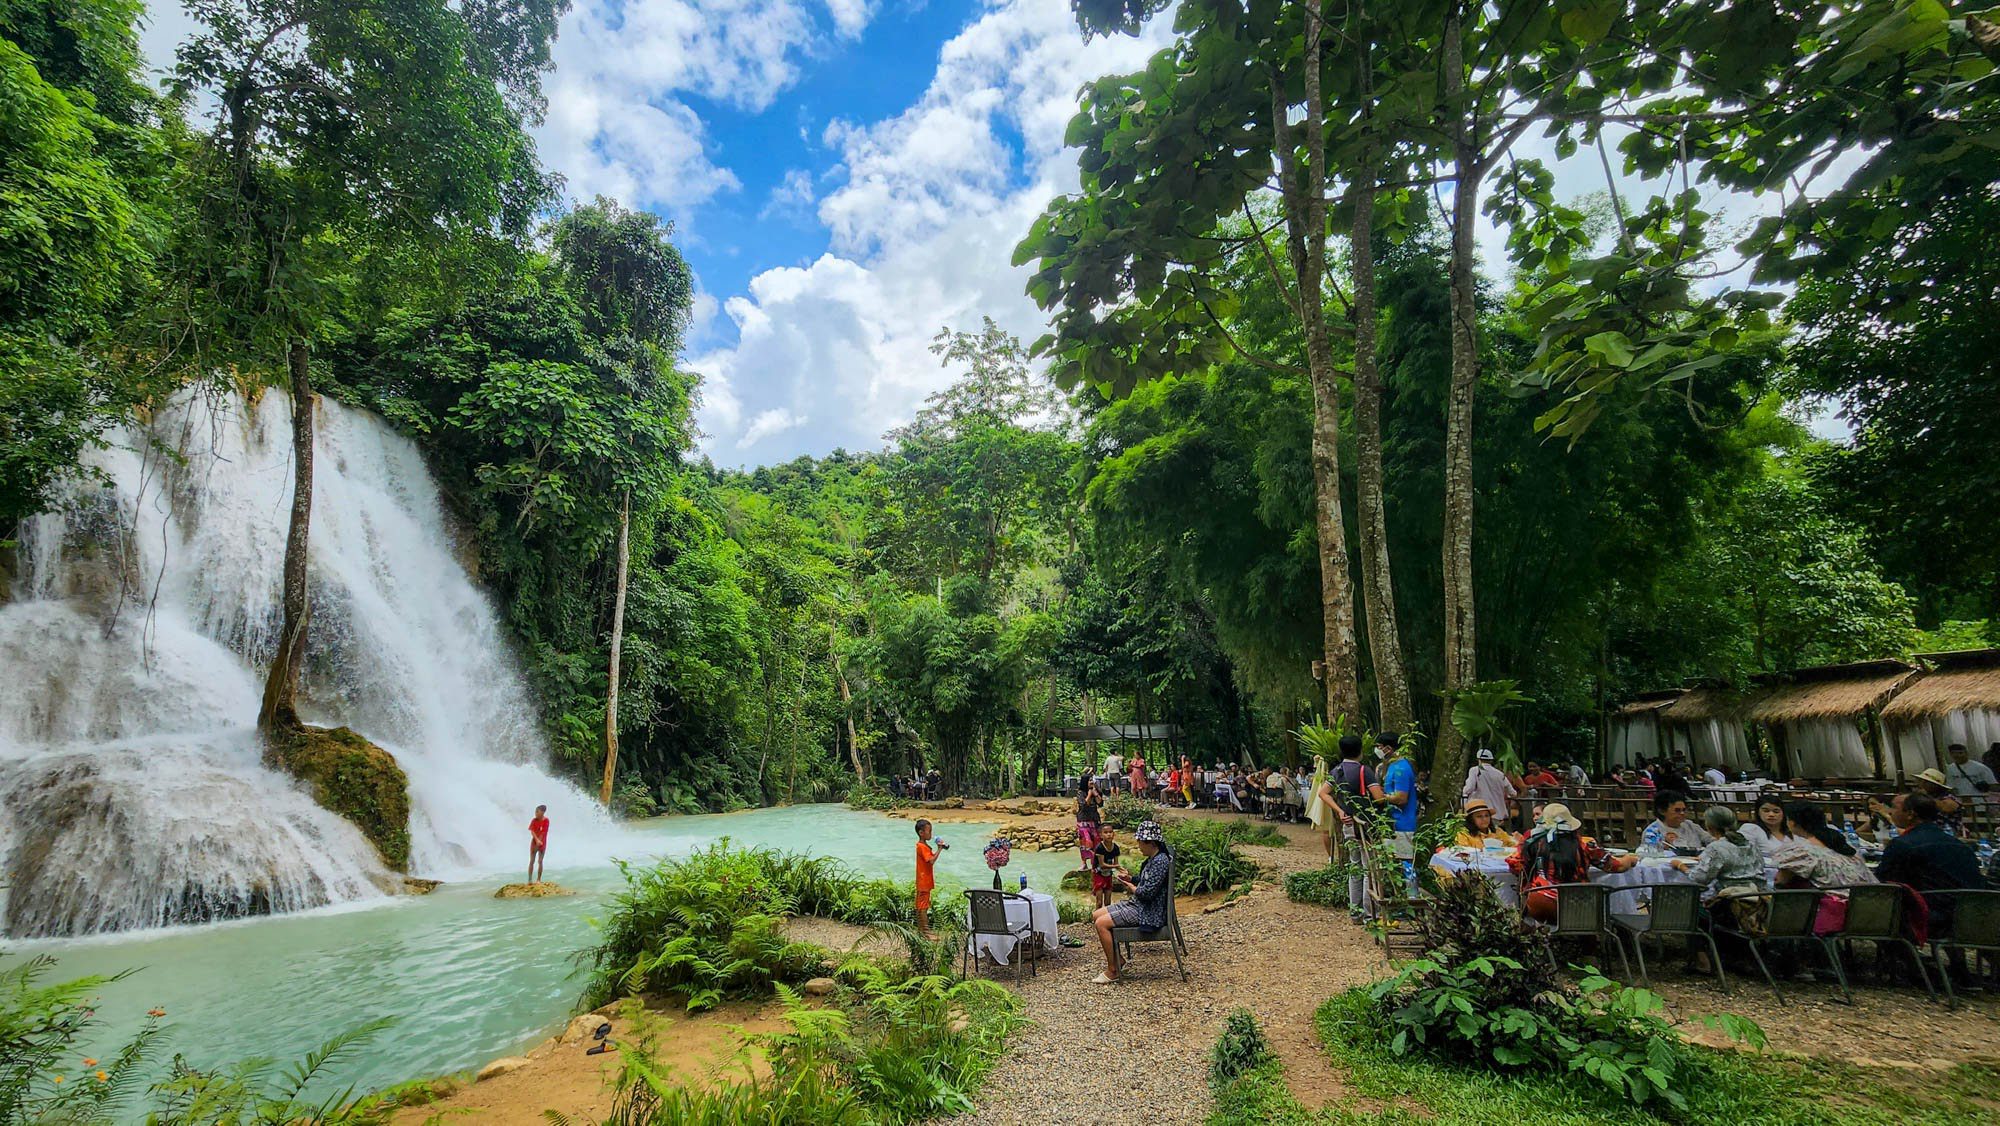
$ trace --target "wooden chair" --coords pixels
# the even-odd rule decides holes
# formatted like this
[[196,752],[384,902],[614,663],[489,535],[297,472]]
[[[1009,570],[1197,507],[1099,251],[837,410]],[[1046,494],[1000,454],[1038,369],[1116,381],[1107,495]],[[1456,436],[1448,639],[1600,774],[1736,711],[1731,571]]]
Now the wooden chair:
[[1930,945],[1939,976],[1943,980],[1948,1006],[1956,1010],[1957,1000],[1945,959],[1946,950],[1972,951],[1975,967],[1980,953],[2000,959],[2000,891],[1984,890],[1964,890],[1951,893],[1955,901],[1952,926],[1947,935],[1931,935]]
[[1700,926],[1700,888],[1690,884],[1667,884],[1653,887],[1649,912],[1633,914],[1611,913],[1609,919],[1617,933],[1629,937],[1637,960],[1641,982],[1650,988],[1650,979],[1644,956],[1643,939],[1649,936],[1658,939],[1674,936],[1685,937],[1691,944],[1698,938],[1707,941],[1719,987],[1726,996],[1729,990],[1720,954],[1712,934]]
[[[1557,918],[1550,930],[1550,938],[1573,938],[1588,937],[1597,941],[1601,950],[1606,940],[1618,951],[1627,981],[1632,980],[1631,965],[1626,956],[1623,943],[1612,923],[1608,905],[1608,892],[1603,886],[1592,883],[1566,883],[1553,886],[1557,901]],[[1552,967],[1560,971],[1551,945],[1549,955]]]
[[991,888],[966,890],[970,920],[970,925],[965,952],[966,969],[961,972],[968,977],[978,957],[977,936],[984,935],[1017,939],[1012,960],[1017,981],[1020,963],[1025,960],[1031,962],[1031,976],[1037,976],[1041,944],[1033,929],[1032,920],[1018,924],[1012,923],[1007,916],[1006,905],[1008,900],[1026,900],[1023,896]]
[[1357,821],[1359,840],[1355,844],[1364,870],[1364,891],[1373,934],[1383,951],[1386,960],[1393,962],[1399,950],[1414,954],[1423,951],[1424,939],[1416,924],[1415,907],[1409,896],[1406,879],[1398,861],[1392,874],[1377,850],[1375,833],[1366,819]]
[[1166,943],[1170,948],[1184,983],[1189,979],[1181,956],[1188,948],[1179,925],[1172,887],[1171,859],[1169,865],[1165,925],[1155,929],[1136,927],[1113,927],[1112,932],[1113,943],[1118,952],[1121,971],[1130,959],[1130,949],[1133,945],[1153,943]]

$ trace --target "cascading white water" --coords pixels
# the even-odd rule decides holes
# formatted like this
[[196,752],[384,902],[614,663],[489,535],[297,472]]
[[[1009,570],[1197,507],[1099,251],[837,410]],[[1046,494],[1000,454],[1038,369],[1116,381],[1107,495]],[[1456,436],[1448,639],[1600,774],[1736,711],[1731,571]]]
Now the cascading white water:
[[[399,886],[355,827],[319,807],[292,780],[263,766],[253,721],[280,619],[279,584],[290,497],[289,408],[282,396],[202,398],[188,394],[122,433],[91,459],[101,478],[80,483],[58,509],[27,522],[11,601],[0,608],[0,832],[12,875],[6,926],[12,934],[79,934],[291,910],[387,894]],[[393,753],[410,779],[412,874],[451,879],[525,864],[525,823],[537,803],[550,805],[557,856],[603,857],[620,835],[583,792],[549,775],[535,714],[489,603],[456,560],[438,492],[415,446],[372,415],[323,400],[317,433],[310,561],[312,615],[299,709],[307,722],[350,726]]]

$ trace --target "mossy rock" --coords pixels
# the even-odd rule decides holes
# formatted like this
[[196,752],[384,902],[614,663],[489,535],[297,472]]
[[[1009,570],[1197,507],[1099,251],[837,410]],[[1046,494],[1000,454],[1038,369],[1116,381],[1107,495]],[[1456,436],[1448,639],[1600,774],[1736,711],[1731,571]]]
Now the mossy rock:
[[268,757],[274,765],[308,784],[317,803],[352,822],[376,848],[388,867],[399,872],[407,870],[410,849],[408,780],[403,770],[390,753],[346,727],[331,729],[303,726],[270,737]]

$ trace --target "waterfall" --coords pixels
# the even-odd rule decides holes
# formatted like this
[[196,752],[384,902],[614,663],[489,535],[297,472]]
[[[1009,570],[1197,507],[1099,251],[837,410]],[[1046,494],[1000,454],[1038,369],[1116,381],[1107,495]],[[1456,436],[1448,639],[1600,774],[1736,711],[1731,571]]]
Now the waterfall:
[[[253,721],[281,620],[280,579],[292,480],[287,399],[185,394],[112,436],[59,506],[25,523],[11,596],[0,608],[0,754],[0,848],[8,859],[7,932],[16,935],[82,934],[302,909],[396,893],[401,884],[352,825],[319,807],[293,779],[264,767]],[[491,605],[458,561],[439,493],[415,445],[371,414],[322,399],[316,445],[310,560],[311,625],[298,705],[307,723],[350,726],[391,752],[409,776],[412,874],[449,880],[525,867],[526,823],[537,803],[550,806],[552,852],[560,864],[608,856],[620,834],[585,793],[551,776],[536,714]]]

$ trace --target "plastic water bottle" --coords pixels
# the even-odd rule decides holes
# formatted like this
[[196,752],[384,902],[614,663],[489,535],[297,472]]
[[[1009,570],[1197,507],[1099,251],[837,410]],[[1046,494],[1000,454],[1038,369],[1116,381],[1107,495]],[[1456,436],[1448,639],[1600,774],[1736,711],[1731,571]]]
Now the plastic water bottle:
[[1855,855],[1859,855],[1862,850],[1862,843],[1857,832],[1851,823],[1843,827],[1844,838]]
[[1648,827],[1642,835],[1641,846],[1642,853],[1649,855],[1658,855],[1667,851],[1665,840],[1665,828],[1656,822]]
[[1022,873],[1019,877],[1019,884],[1020,890],[1024,893],[1027,891],[1029,884],[1027,873]]

